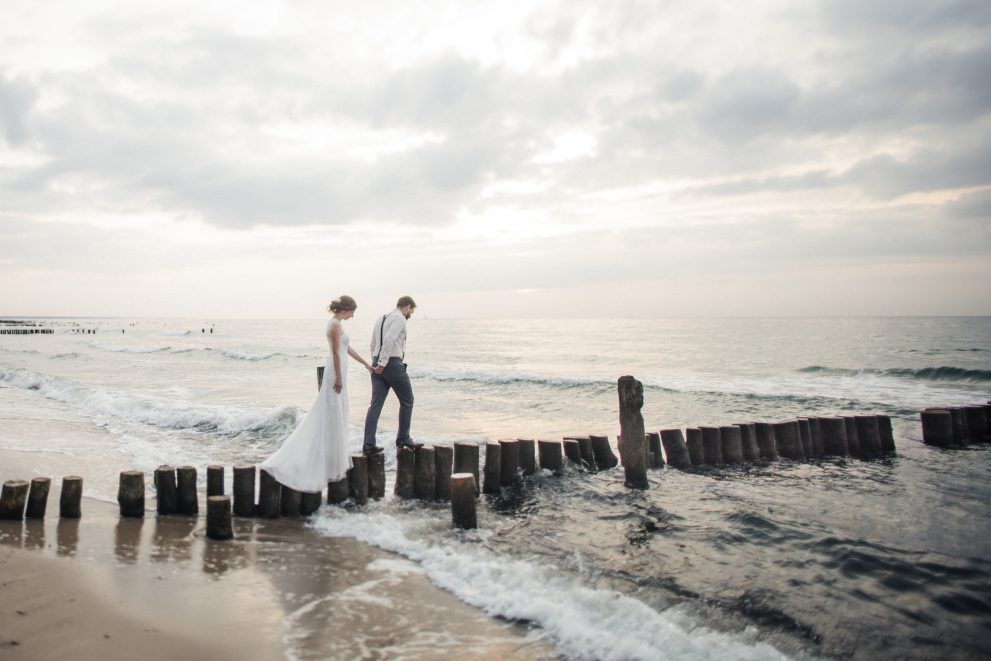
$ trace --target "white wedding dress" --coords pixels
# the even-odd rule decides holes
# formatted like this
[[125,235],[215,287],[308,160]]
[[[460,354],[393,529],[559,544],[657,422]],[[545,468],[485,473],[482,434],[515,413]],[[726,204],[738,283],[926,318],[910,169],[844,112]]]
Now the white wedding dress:
[[[343,479],[351,465],[348,429],[348,389],[347,385],[349,336],[341,330],[340,342],[340,353],[342,388],[340,394],[334,391],[335,376],[333,354],[328,358],[321,387],[313,405],[302,421],[278,450],[261,464],[260,468],[268,472],[281,484],[298,491],[321,492],[326,488],[328,482]],[[341,323],[333,319],[328,322],[326,333],[329,341],[332,325]]]

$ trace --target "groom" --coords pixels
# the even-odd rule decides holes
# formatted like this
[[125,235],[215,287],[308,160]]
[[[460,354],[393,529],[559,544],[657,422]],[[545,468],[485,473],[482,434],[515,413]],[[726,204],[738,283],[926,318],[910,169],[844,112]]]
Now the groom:
[[371,341],[372,371],[372,395],[365,422],[363,450],[367,455],[383,451],[376,444],[376,435],[378,420],[384,403],[390,389],[394,390],[400,403],[399,426],[396,442],[397,447],[421,447],[421,443],[414,443],[409,434],[414,398],[406,367],[403,361],[406,336],[406,323],[417,306],[411,297],[403,296],[397,302],[396,308],[378,319],[373,330]]

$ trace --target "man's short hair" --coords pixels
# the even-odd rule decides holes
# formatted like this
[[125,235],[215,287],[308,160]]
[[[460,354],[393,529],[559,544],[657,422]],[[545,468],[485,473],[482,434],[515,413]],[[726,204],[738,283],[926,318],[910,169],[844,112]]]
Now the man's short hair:
[[403,296],[398,299],[397,304],[397,308],[409,306],[416,309],[416,303],[411,297],[407,296]]

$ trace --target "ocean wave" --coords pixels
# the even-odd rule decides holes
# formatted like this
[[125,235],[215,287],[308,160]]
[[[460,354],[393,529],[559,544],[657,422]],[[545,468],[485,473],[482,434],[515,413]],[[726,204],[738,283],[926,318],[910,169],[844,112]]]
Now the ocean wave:
[[258,353],[254,353],[238,350],[220,350],[223,356],[229,359],[242,361],[255,362],[263,361],[278,356],[285,356],[287,355],[279,352]]
[[217,406],[197,405],[99,389],[61,378],[0,366],[0,381],[24,390],[36,391],[45,398],[65,403],[81,413],[98,418],[109,417],[171,430],[187,430],[233,437],[245,433],[268,438],[285,437],[297,424],[302,412],[296,406],[285,405],[266,411],[256,411]]
[[165,337],[182,337],[191,335],[193,331],[187,330],[182,331],[178,330],[168,330],[162,331],[158,334]]
[[87,358],[89,357],[77,352],[70,352],[68,353],[64,353],[56,354],[50,357],[50,359],[55,360],[77,359],[82,358]]
[[186,348],[166,346],[117,346],[107,345],[94,341],[89,343],[90,347],[103,351],[117,353],[150,354],[157,353],[180,354],[191,352],[194,348]]
[[409,368],[410,375],[415,378],[422,378],[440,382],[471,382],[486,385],[513,385],[517,384],[538,385],[565,389],[590,387],[615,387],[615,380],[592,377],[543,376],[530,373],[507,373],[466,370],[431,368]]
[[991,382],[991,370],[971,369],[947,366],[916,368],[862,369],[832,368],[815,365],[802,368],[797,371],[804,373],[844,376],[875,375],[934,381],[956,381],[976,383]]
[[720,632],[707,628],[684,608],[674,607],[659,612],[638,600],[615,591],[594,589],[581,584],[579,580],[529,561],[497,554],[484,546],[485,531],[462,533],[449,531],[449,522],[383,513],[343,513],[325,510],[326,514],[310,525],[326,535],[351,537],[406,557],[419,564],[433,583],[492,616],[535,623],[547,633],[562,656],[575,659],[619,660],[668,658],[673,659],[786,659],[779,650],[757,639],[754,628],[741,633]]

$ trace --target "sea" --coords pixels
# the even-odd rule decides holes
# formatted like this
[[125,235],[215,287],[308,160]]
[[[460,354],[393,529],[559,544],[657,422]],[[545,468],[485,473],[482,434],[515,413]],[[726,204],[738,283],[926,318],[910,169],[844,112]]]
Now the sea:
[[[363,507],[325,506],[303,524],[322,535],[354,538],[416,562],[432,583],[491,616],[519,624],[547,640],[559,657],[578,659],[991,659],[991,443],[941,449],[922,444],[919,410],[927,407],[984,403],[991,399],[991,317],[969,317],[452,320],[412,317],[405,356],[415,393],[412,435],[427,444],[598,434],[614,439],[619,432],[617,378],[629,374],[643,382],[646,431],[825,415],[884,414],[892,418],[897,454],[872,461],[838,457],[806,462],[774,461],[695,470],[651,469],[647,491],[625,488],[622,467],[591,473],[573,467],[560,477],[544,472],[479,501],[479,530],[454,530],[445,504],[402,501],[392,498],[398,404],[392,396],[383,411],[377,439],[386,449],[389,496]],[[315,401],[318,367],[326,362],[325,318],[298,320],[45,318],[25,321],[55,330],[50,335],[0,335],[0,448],[63,454],[80,461],[89,496],[115,502],[117,470],[128,467],[149,472],[161,464],[228,465],[260,462],[278,447]],[[352,361],[348,374],[351,446],[358,453],[371,382],[363,368]],[[367,356],[374,317],[361,315],[345,323],[353,347]]]

